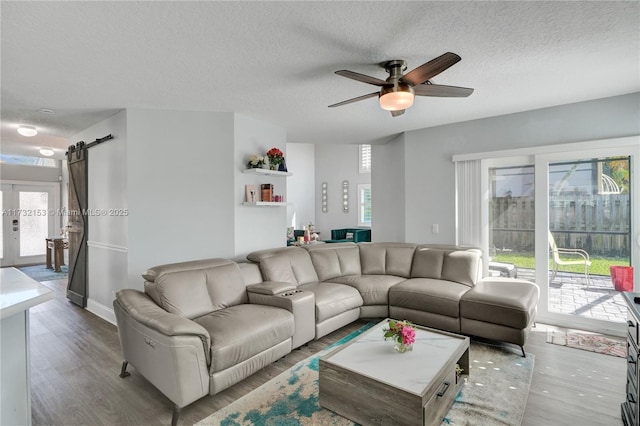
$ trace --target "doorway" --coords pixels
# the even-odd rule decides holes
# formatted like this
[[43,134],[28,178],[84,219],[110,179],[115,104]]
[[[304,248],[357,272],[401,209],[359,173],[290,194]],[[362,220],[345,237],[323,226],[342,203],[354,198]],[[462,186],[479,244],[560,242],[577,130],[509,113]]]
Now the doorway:
[[54,183],[3,183],[0,187],[1,194],[0,199],[3,215],[3,220],[0,237],[2,243],[0,247],[0,267],[45,263],[46,257],[46,244],[45,239],[50,236],[56,235],[56,218],[60,218],[59,212],[56,208],[59,204],[59,186]]
[[[606,143],[584,143],[554,147],[547,152],[529,152],[517,151],[503,157],[482,159],[484,188],[483,221],[486,231],[482,239],[489,266],[486,273],[492,276],[515,276],[536,282],[540,288],[538,320],[545,323],[612,334],[624,333],[626,316],[626,304],[622,297],[622,291],[638,291],[640,264],[640,234],[637,220],[640,195],[637,174],[640,169],[640,146],[629,138]],[[623,276],[629,277],[630,266],[634,268],[635,282],[614,280],[609,272],[612,266],[617,270],[625,270]]]

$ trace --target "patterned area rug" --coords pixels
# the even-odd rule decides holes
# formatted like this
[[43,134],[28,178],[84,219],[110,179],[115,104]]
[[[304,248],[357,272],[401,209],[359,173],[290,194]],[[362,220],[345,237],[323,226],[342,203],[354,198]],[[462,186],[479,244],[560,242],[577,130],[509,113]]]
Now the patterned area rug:
[[546,342],[549,343],[603,354],[626,358],[627,354],[627,350],[626,341],[621,338],[610,337],[599,334],[579,331],[548,330]]
[[[504,349],[472,341],[470,351],[470,376],[455,401],[453,406],[443,421],[442,425],[477,425],[490,426],[507,425],[512,426],[521,424],[525,409],[534,366],[534,355],[528,354],[526,359],[510,349]],[[271,426],[318,425],[337,425],[352,426],[354,423],[318,405],[318,374],[319,358],[337,346],[345,343],[372,326],[371,323],[315,355],[302,361],[258,388],[196,424],[200,426],[218,425],[225,426],[254,425]]]
[[35,280],[40,282],[44,281],[48,281],[64,279],[68,279],[68,266],[64,265],[61,265],[61,272],[56,272],[52,269],[47,269],[45,265],[36,265],[34,266],[19,267],[18,269]]

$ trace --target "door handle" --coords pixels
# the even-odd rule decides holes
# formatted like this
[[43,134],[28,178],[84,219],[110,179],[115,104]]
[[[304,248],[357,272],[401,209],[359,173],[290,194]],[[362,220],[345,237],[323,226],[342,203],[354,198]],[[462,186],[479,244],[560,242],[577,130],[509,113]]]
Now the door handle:
[[19,229],[19,221],[16,219],[15,219],[12,221],[13,231],[18,231]]

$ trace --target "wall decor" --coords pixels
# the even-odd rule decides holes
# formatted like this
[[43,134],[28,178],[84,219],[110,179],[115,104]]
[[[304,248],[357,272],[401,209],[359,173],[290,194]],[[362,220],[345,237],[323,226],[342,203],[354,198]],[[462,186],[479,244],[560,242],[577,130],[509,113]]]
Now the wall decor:
[[327,182],[322,182],[321,187],[322,208],[322,212],[324,213],[328,213],[328,194],[327,189],[328,191],[328,186]]
[[342,209],[343,213],[349,213],[349,182],[345,179],[342,183]]
[[260,201],[259,194],[259,189],[258,185],[245,185],[245,196],[246,200],[245,201],[249,203],[255,203],[259,201]]

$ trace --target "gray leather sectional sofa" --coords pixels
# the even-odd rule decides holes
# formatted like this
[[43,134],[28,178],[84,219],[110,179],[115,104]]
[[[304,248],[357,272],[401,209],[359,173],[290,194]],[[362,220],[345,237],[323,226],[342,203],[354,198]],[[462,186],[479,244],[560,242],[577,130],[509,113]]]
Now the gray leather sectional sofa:
[[330,333],[360,318],[396,318],[443,330],[512,343],[522,347],[534,320],[539,292],[536,285],[528,281],[505,278],[481,278],[481,251],[473,248],[397,243],[335,243],[271,249],[250,253],[245,264],[223,259],[212,259],[164,265],[149,269],[143,276],[145,280],[145,292],[129,289],[118,291],[114,306],[124,358],[121,376],[126,377],[129,362],[175,404],[172,425],[176,423],[181,408],[208,394],[215,394],[247,377],[301,345]]

